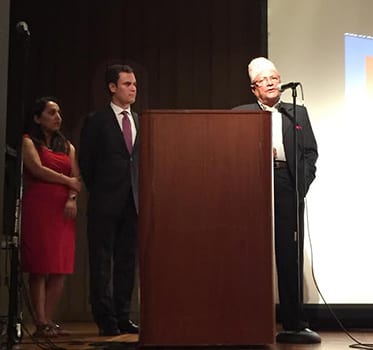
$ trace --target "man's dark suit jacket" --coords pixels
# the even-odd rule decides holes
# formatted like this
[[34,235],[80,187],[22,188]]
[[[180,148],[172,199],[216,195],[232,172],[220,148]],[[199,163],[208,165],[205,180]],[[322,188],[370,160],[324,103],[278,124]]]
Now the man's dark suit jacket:
[[[99,215],[117,216],[123,213],[126,204],[126,200],[131,189],[132,191],[136,208],[138,211],[138,164],[139,142],[138,132],[131,156],[126,147],[122,132],[114,112],[110,106],[103,111],[87,117],[81,133],[79,156],[79,164],[84,181],[89,193],[88,208],[88,215],[101,214]],[[139,119],[137,114],[131,111],[137,131],[139,130]]]
[[[294,164],[295,160],[294,155],[294,133],[297,129],[298,157],[298,175],[299,193],[301,199],[305,197],[310,186],[315,177],[316,169],[316,161],[318,157],[317,145],[311,125],[306,108],[302,106],[296,106],[296,112],[297,126],[294,128],[293,105],[289,103],[285,103],[281,102],[278,108],[282,115],[282,123],[283,143],[286,157],[291,175],[295,179],[295,169]],[[258,103],[236,106],[233,110],[261,110],[261,109]]]

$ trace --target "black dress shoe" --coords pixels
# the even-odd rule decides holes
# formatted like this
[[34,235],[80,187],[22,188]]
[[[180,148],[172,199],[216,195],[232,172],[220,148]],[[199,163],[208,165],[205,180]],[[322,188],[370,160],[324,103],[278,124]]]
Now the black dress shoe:
[[102,336],[115,336],[120,335],[121,332],[120,332],[118,328],[114,327],[102,327],[104,328],[99,328],[99,335]]
[[278,333],[276,337],[276,341],[277,343],[300,344],[314,344],[321,343],[321,337],[315,332],[308,328],[304,328],[304,329],[297,331],[285,331]]
[[139,327],[135,323],[130,320],[126,320],[128,321],[120,321],[119,324],[119,329],[121,334],[126,334],[124,333],[131,334],[138,334],[139,332]]

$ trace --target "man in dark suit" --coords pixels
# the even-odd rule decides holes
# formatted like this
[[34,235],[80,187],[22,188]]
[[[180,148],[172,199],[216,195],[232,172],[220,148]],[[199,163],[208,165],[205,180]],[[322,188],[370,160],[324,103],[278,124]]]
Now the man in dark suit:
[[138,328],[129,318],[131,299],[134,283],[137,240],[138,184],[138,163],[139,123],[138,116],[130,107],[135,102],[137,89],[135,75],[131,67],[124,65],[115,65],[108,67],[106,74],[106,84],[111,96],[111,103],[104,111],[93,114],[86,119],[82,129],[80,139],[79,162],[84,182],[89,193],[87,230],[88,236],[90,276],[90,299],[93,316],[98,327],[100,335],[109,336],[125,333],[138,333]]
[[[303,227],[304,207],[304,200],[310,185],[315,177],[316,168],[315,164],[318,157],[317,144],[312,129],[306,108],[302,106],[296,106],[296,125],[294,121],[293,105],[280,101],[281,94],[278,87],[281,80],[280,75],[274,64],[266,58],[260,57],[251,61],[248,67],[248,71],[251,83],[251,90],[257,99],[257,103],[239,106],[234,109],[241,110],[266,110],[272,112],[272,133],[274,176],[275,232],[275,246],[281,321],[284,332],[280,332],[277,336],[277,342],[296,343],[317,343],[321,341],[317,333],[310,330],[303,314],[303,253],[304,231]],[[295,189],[295,168],[294,135],[297,131],[298,152],[297,156],[298,162],[299,232],[297,232],[297,193]],[[299,260],[298,257],[298,243],[299,245]]]

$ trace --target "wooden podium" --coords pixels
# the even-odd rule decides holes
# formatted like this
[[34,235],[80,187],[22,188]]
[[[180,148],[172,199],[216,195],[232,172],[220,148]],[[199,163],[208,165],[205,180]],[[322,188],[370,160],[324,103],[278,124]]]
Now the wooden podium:
[[223,110],[149,110],[142,115],[141,126],[140,191],[140,325],[140,346],[248,345],[269,344],[274,343],[275,329],[273,273],[273,225],[271,119],[269,112],[254,112]]

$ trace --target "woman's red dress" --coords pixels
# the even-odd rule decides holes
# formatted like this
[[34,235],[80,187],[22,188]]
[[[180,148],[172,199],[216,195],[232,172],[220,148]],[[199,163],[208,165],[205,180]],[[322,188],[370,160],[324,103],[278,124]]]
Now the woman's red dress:
[[[21,265],[24,272],[43,274],[67,274],[72,273],[74,268],[75,248],[75,220],[64,216],[64,207],[68,197],[69,188],[64,185],[42,181],[36,178],[25,169],[24,172],[24,187],[22,203],[21,256]],[[47,167],[57,172],[70,176],[71,172],[71,161],[69,155],[54,152],[45,147],[41,147],[38,151],[42,164]]]

